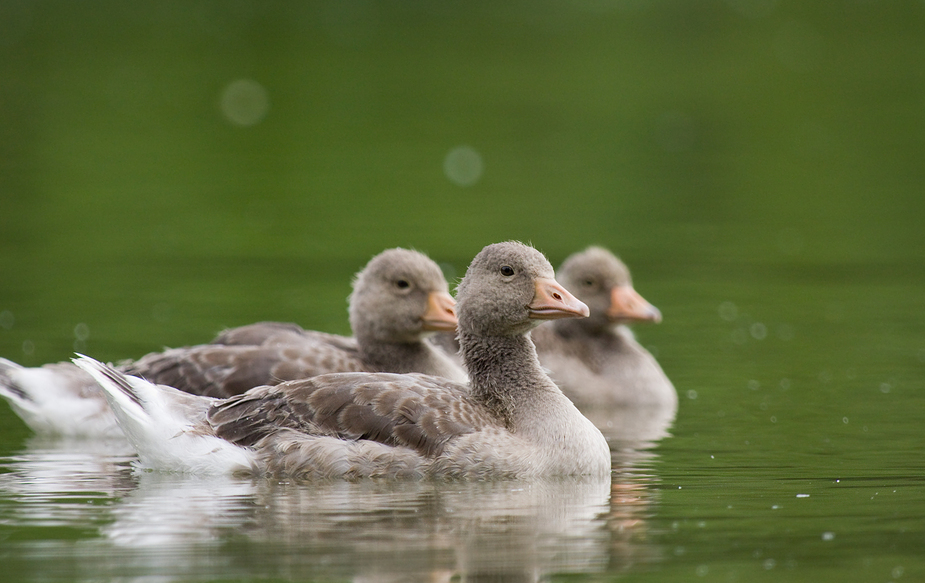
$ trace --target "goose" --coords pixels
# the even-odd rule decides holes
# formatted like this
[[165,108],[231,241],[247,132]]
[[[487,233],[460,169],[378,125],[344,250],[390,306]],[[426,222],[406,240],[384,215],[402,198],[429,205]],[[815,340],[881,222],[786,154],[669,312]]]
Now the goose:
[[605,437],[563,394],[542,369],[528,332],[544,320],[587,317],[589,309],[555,280],[553,269],[542,253],[520,242],[489,244],[473,259],[457,289],[460,349],[470,380],[467,386],[433,375],[381,373],[337,373],[251,389],[244,394],[224,399],[196,396],[134,377],[87,357],[76,358],[76,364],[91,374],[103,388],[118,419],[139,456],[140,467],[198,474],[245,474],[302,479],[321,478],[408,477],[481,478],[574,475],[609,476],[611,455]]
[[675,410],[678,402],[676,390],[654,357],[636,341],[627,324],[638,322],[660,322],[662,317],[658,309],[642,298],[633,288],[629,271],[625,264],[609,251],[600,247],[593,246],[567,257],[557,274],[561,283],[589,306],[591,317],[580,320],[562,320],[545,324],[532,333],[540,360],[565,393],[583,410],[599,407],[644,406]]
[[[466,382],[465,371],[442,352],[423,340],[428,334],[456,329],[455,303],[438,265],[423,253],[395,247],[378,254],[356,275],[349,301],[349,317],[354,334],[352,338],[305,330],[295,324],[264,322],[227,330],[209,344],[171,349],[120,364],[120,370],[196,394],[225,398],[258,386],[334,372],[364,371],[423,372]],[[35,433],[93,437],[113,437],[122,435],[102,392],[91,376],[69,362],[27,368],[0,358],[0,395]]]

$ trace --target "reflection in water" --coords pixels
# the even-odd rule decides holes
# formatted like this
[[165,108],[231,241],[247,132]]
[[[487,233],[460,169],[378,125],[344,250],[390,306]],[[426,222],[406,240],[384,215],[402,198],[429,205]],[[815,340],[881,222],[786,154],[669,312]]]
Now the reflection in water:
[[655,446],[658,441],[670,435],[669,430],[675,420],[676,408],[672,406],[666,407],[655,406],[647,407],[610,407],[597,406],[582,408],[582,413],[596,425],[605,436],[612,450],[627,449],[649,449]]
[[[49,442],[33,440],[18,454],[0,461],[7,472],[0,475],[1,533],[16,557],[9,565],[14,573],[51,580],[108,578],[175,580],[207,575],[211,578],[252,576],[318,580],[391,581],[398,580],[537,581],[556,573],[598,573],[608,570],[621,571],[660,556],[646,536],[646,520],[652,513],[652,452],[616,451],[614,481],[572,479],[478,482],[383,481],[299,483],[133,472],[129,464],[133,457],[123,442]],[[57,539],[49,535],[48,526],[73,528],[75,532]]]
[[25,526],[71,526],[84,529],[88,523],[100,520],[99,503],[108,503],[123,492],[132,490],[135,484],[131,474],[130,462],[135,459],[134,451],[125,440],[96,440],[62,439],[36,437],[29,440],[22,451],[7,458],[0,458],[0,466],[4,471],[0,476],[0,496],[15,503],[4,505],[3,522]]

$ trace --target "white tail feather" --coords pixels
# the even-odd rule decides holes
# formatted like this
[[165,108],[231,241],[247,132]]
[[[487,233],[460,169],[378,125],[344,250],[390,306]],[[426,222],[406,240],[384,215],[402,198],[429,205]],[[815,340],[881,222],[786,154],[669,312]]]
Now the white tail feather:
[[171,387],[153,384],[143,379],[125,374],[110,366],[80,354],[73,362],[91,375],[102,387],[119,424],[138,453],[142,467],[160,470],[201,474],[227,474],[252,472],[252,451],[214,436],[205,417],[214,399],[185,393]]
[[32,368],[23,367],[11,361],[0,358],[0,396],[6,399],[15,413],[36,433],[75,437],[121,437],[122,433],[102,392],[91,377],[70,363],[58,363]]

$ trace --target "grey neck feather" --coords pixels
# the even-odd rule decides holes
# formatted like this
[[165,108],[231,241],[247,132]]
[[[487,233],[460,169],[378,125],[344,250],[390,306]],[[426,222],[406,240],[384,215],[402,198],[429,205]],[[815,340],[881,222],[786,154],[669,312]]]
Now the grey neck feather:
[[560,392],[556,386],[542,370],[532,340],[526,335],[491,337],[473,336],[460,332],[459,337],[461,354],[470,378],[470,394],[474,399],[483,403],[510,429],[515,429],[517,413],[537,392],[546,391]]
[[437,353],[425,343],[421,341],[415,342],[401,343],[364,342],[358,337],[359,350],[362,360],[369,365],[377,370],[388,372],[404,373],[409,372],[422,372],[430,374],[438,374],[442,368]]

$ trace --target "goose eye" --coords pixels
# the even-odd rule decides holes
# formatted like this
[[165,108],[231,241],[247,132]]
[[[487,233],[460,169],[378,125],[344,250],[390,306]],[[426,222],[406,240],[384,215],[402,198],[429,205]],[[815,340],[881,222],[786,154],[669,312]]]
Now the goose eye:
[[591,287],[594,285],[594,281],[590,279],[587,279],[583,281],[583,285],[586,287]]
[[500,269],[501,274],[506,277],[510,277],[510,276],[514,275],[514,270],[511,266],[507,265],[503,265]]
[[406,280],[404,279],[400,279],[395,282],[396,287],[400,289],[406,289],[410,287],[410,283]]

